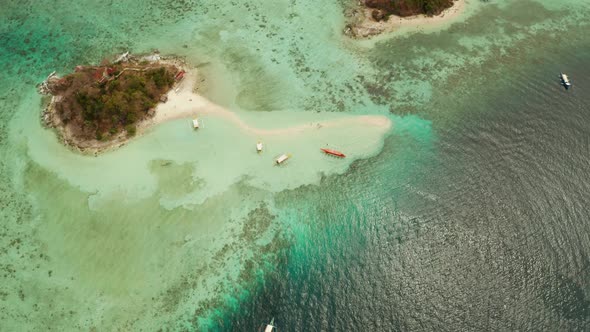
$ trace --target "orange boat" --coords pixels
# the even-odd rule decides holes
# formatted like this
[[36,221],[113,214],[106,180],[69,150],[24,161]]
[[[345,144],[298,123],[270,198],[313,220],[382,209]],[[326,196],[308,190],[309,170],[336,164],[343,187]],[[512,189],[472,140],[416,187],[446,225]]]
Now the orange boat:
[[327,154],[343,158],[345,157],[345,153],[344,155],[343,153],[338,151],[325,148],[321,148],[321,152],[322,151]]
[[185,73],[187,73],[183,70],[180,71],[176,74],[174,79],[177,81],[179,81],[183,78]]

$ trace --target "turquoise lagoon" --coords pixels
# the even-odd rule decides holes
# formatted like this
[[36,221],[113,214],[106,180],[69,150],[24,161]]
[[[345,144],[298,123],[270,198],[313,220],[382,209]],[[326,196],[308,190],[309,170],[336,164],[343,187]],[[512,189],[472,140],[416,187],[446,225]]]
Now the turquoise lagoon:
[[[461,173],[455,168],[470,158],[444,162],[455,146],[469,147],[468,143],[446,138],[452,133],[467,131],[474,142],[481,139],[470,130],[504,115],[495,100],[510,100],[530,106],[527,98],[545,99],[537,87],[522,82],[523,76],[545,81],[536,71],[540,68],[550,76],[560,71],[558,59],[571,59],[573,73],[587,64],[578,54],[587,54],[590,5],[584,1],[468,1],[466,10],[455,22],[424,31],[408,30],[360,42],[343,36],[349,1],[254,1],[223,4],[211,1],[92,2],[7,1],[3,6],[0,34],[3,70],[0,74],[0,124],[1,246],[0,326],[7,331],[42,330],[252,330],[276,315],[284,330],[355,330],[365,324],[390,330],[419,330],[419,320],[392,303],[390,313],[360,298],[347,296],[366,289],[362,280],[379,280],[369,288],[386,290],[411,284],[392,282],[419,279],[399,271],[410,271],[417,243],[444,243],[433,235],[451,234],[474,234],[472,229],[455,228],[452,222],[471,215],[467,197],[487,196],[485,189],[474,194],[461,185],[477,183],[475,174],[495,174],[485,167]],[[125,50],[141,53],[155,50],[183,57],[199,71],[198,93],[239,117],[248,126],[277,133],[263,135],[247,131],[221,116],[203,115],[205,127],[195,133],[186,118],[158,125],[120,149],[94,157],[76,154],[60,144],[52,131],[42,128],[39,119],[42,101],[34,86],[52,70],[65,75],[77,64],[98,62]],[[584,299],[588,298],[587,278],[580,277],[584,262],[562,267],[575,289],[573,316],[550,316],[541,304],[536,313],[567,328],[584,327]],[[391,297],[400,303],[436,298],[439,283],[435,277],[423,282],[432,292],[418,290]],[[558,303],[564,286],[547,277],[541,288],[512,290],[533,303],[545,295],[539,289],[555,289]],[[365,262],[392,261],[405,263],[402,270],[359,268]],[[334,146],[350,154],[345,160],[327,158],[318,151],[323,146]],[[451,274],[464,270],[439,257],[438,262],[417,260],[426,271],[446,263]],[[371,126],[355,120],[367,115],[385,117],[391,126]],[[493,142],[463,153],[489,158],[483,165],[495,165],[497,158],[485,156],[485,149],[500,143]],[[284,152],[294,154],[285,166],[273,166],[273,158]],[[509,152],[528,136],[499,140]],[[321,282],[351,291],[322,293]],[[255,141],[263,140],[267,148],[261,156],[254,152]],[[489,221],[501,225],[500,202]],[[460,309],[471,302],[452,290]],[[473,310],[456,309],[471,318],[486,321]],[[297,307],[268,300],[270,292]],[[562,194],[579,203],[585,199],[566,190]],[[357,305],[363,318],[343,309]],[[522,322],[535,315],[504,316]],[[320,126],[331,121],[344,122],[340,127]],[[511,183],[504,172],[494,181]],[[534,259],[527,263],[534,269],[543,262]],[[551,233],[537,242],[552,243]],[[308,128],[300,132],[287,129],[299,126]],[[447,223],[454,227],[429,229]],[[584,98],[575,89],[572,98]],[[465,280],[483,280],[468,274]]]

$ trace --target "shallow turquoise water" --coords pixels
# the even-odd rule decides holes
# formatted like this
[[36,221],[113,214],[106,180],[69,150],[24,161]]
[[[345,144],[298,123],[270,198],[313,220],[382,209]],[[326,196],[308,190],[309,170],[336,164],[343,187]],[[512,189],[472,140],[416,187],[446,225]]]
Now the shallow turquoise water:
[[[589,310],[587,194],[588,111],[587,107],[588,3],[574,0],[557,3],[545,1],[503,1],[471,4],[469,14],[443,32],[409,33],[370,42],[355,42],[342,37],[345,1],[329,1],[320,6],[308,1],[243,1],[231,6],[210,2],[77,2],[5,2],[0,29],[0,59],[5,70],[0,73],[0,159],[1,246],[0,321],[6,330],[117,330],[253,330],[273,316],[284,330],[357,330],[367,326],[380,330],[480,330],[484,329],[585,330]],[[372,137],[369,152],[350,165],[318,159],[302,150],[285,169],[270,168],[282,180],[264,184],[266,174],[238,172],[230,157],[210,152],[220,146],[242,146],[225,123],[207,122],[217,133],[207,133],[205,143],[190,142],[181,121],[166,124],[122,149],[98,158],[82,158],[62,148],[36,121],[41,105],[33,86],[53,70],[66,74],[78,63],[93,63],[121,51],[147,52],[153,49],[184,56],[204,74],[200,91],[215,102],[264,127],[306,120],[308,111],[388,115],[394,124],[386,137]],[[572,74],[576,87],[565,95],[553,78],[561,70]],[[183,156],[186,149],[203,152],[207,161]],[[351,137],[352,141],[369,142],[367,136]]]

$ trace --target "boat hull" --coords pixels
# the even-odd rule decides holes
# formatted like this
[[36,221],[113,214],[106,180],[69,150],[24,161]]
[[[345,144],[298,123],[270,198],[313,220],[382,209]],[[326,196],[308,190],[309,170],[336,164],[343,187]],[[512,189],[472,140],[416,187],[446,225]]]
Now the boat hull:
[[279,165],[283,163],[290,158],[290,155],[284,154],[280,156],[275,160],[275,162],[278,166]]
[[334,150],[324,148],[320,148],[322,149],[320,150],[326,154],[334,156],[341,158],[347,157],[342,152]]
[[568,76],[565,74],[561,73],[560,75],[560,79],[563,86],[567,89],[569,89],[571,87],[571,83]]

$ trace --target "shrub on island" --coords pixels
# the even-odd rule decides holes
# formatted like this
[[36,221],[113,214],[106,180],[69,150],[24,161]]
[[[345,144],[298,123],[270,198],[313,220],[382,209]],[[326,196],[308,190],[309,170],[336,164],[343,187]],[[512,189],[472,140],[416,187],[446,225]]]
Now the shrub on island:
[[117,136],[124,131],[130,136],[136,135],[136,123],[151,116],[154,112],[149,112],[173,86],[178,68],[169,64],[161,64],[146,62],[136,63],[129,62],[120,64],[104,63],[100,66],[77,66],[75,72],[53,82],[50,93],[58,97],[54,102],[55,114],[64,126],[68,127],[69,134],[78,140],[89,140],[93,139],[102,140]]
[[365,0],[364,2],[367,7],[375,9],[372,13],[373,18],[378,21],[386,18],[390,15],[405,16],[411,16],[420,14],[424,14],[429,16],[438,15],[444,10],[452,6],[454,0]]

